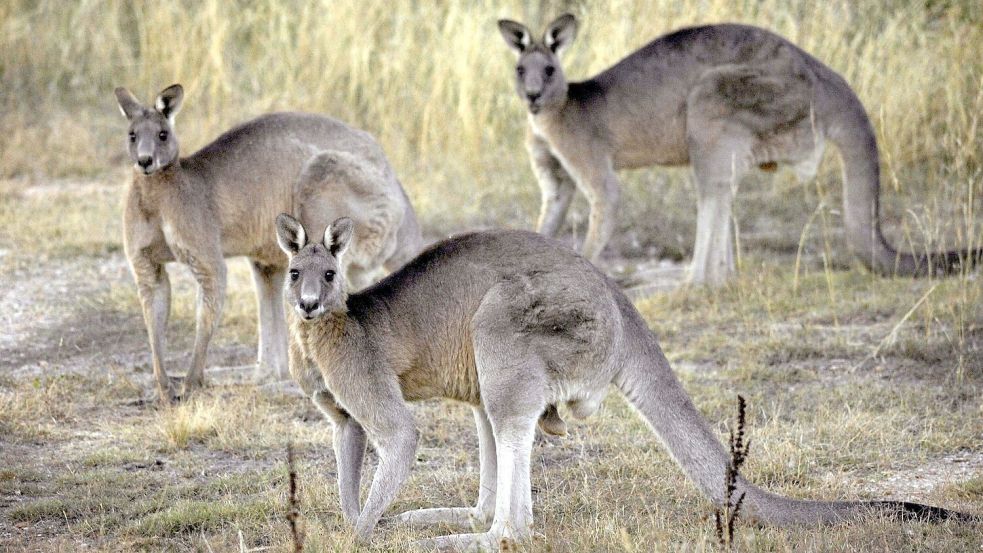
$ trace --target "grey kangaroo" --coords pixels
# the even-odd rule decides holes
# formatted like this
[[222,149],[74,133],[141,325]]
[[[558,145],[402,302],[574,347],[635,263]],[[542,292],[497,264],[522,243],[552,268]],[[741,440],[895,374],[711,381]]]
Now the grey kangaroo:
[[144,106],[124,87],[114,90],[121,110],[129,121],[128,150],[134,165],[132,180],[126,191],[123,221],[125,251],[136,282],[150,342],[154,375],[161,400],[168,401],[177,396],[163,365],[165,331],[170,307],[170,285],[164,264],[175,260],[189,266],[198,284],[195,344],[183,391],[202,385],[207,346],[220,317],[226,285],[225,257],[245,256],[250,259],[256,288],[259,316],[258,378],[284,378],[287,373],[287,330],[281,288],[287,261],[269,231],[277,214],[286,210],[310,225],[325,225],[345,213],[360,222],[345,269],[355,288],[368,284],[381,266],[392,271],[420,251],[422,241],[414,212],[383,152],[372,136],[328,117],[296,113],[277,113],[262,116],[231,129],[191,156],[180,158],[174,120],[182,104],[183,88],[176,84],[161,91],[153,106]]
[[[350,295],[338,270],[353,232],[351,219],[334,221],[321,239],[309,240],[302,224],[284,213],[277,218],[278,241],[290,257],[286,293],[292,310],[290,371],[318,407],[334,422],[342,510],[360,538],[366,540],[403,483],[416,457],[417,431],[407,402],[443,397],[472,405],[479,438],[480,482],[476,507],[421,509],[400,514],[396,520],[413,524],[492,524],[487,532],[444,536],[418,545],[443,549],[494,548],[506,541],[527,540],[532,532],[530,457],[536,424],[550,406],[565,402],[575,417],[586,417],[596,411],[613,383],[646,420],[694,484],[713,501],[722,503],[728,455],[679,383],[645,321],[613,281],[579,255],[550,238],[530,232],[502,230],[461,235],[436,244],[374,286]],[[769,524],[828,523],[856,518],[870,512],[907,513],[930,518],[969,517],[943,509],[902,502],[825,502],[794,500],[769,493],[741,479],[736,484],[750,516]],[[366,440],[378,450],[379,462],[364,507],[359,507],[359,485]]]
[[590,209],[588,229],[582,251],[589,260],[597,261],[614,228],[621,189],[615,170],[660,165],[693,165],[698,195],[696,240],[689,278],[696,283],[720,284],[735,272],[730,209],[738,183],[754,166],[770,172],[780,165],[792,165],[802,181],[815,175],[827,139],[838,147],[843,161],[844,215],[848,245],[866,266],[881,274],[918,275],[957,272],[964,260],[976,265],[983,256],[983,249],[922,255],[897,252],[883,237],[879,221],[879,164],[875,132],[860,101],[843,77],[785,39],[766,30],[745,25],[725,24],[685,28],[656,39],[601,73],[583,82],[567,82],[558,57],[576,37],[577,21],[567,13],[549,24],[541,40],[535,40],[527,27],[510,19],[497,22],[506,43],[518,54],[515,76],[516,91],[529,108],[528,152],[543,195],[537,230],[552,237],[560,228],[576,187],[588,198]]

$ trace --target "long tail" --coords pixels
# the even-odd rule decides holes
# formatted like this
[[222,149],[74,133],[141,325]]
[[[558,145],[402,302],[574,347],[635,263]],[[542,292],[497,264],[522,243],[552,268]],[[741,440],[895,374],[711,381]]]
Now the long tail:
[[845,98],[832,119],[829,129],[829,138],[837,147],[842,157],[844,187],[843,198],[847,240],[854,253],[869,269],[884,275],[920,276],[959,273],[965,265],[971,268],[983,262],[983,248],[923,254],[915,254],[896,251],[886,240],[881,231],[879,212],[879,157],[875,134],[869,119],[861,103],[844,81],[838,94]]
[[[614,382],[653,429],[691,481],[716,504],[722,505],[724,501],[726,471],[730,457],[675,376],[654,337],[637,314],[628,315],[630,343],[627,347],[626,363]],[[886,501],[858,502],[837,501],[833,502],[795,500],[765,491],[738,476],[737,494],[745,493],[744,504],[748,518],[766,524],[785,525],[801,523],[812,524],[827,524],[859,518],[867,514],[883,513],[919,519],[981,521],[977,517],[940,508],[905,502]]]

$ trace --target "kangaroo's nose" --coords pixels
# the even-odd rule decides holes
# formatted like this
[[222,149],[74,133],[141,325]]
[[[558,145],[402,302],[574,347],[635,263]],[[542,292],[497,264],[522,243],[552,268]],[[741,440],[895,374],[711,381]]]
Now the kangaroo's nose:
[[535,92],[527,92],[526,95],[529,102],[532,103],[536,101],[541,95],[541,93]]
[[137,164],[142,168],[147,169],[152,163],[152,156],[140,156],[137,160]]
[[308,314],[313,312],[318,309],[320,303],[316,300],[310,301],[306,301],[300,300],[299,305],[304,312]]

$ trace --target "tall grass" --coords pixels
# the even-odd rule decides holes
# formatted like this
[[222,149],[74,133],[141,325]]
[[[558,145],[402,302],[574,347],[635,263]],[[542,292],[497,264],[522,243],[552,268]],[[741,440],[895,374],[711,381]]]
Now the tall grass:
[[[980,196],[981,114],[983,107],[983,8],[976,0],[858,3],[843,1],[772,0],[675,2],[667,0],[628,0],[599,3],[559,1],[523,2],[368,2],[353,0],[221,1],[7,0],[0,7],[0,177],[26,174],[37,177],[100,173],[126,164],[122,157],[124,128],[110,91],[123,84],[146,100],[171,82],[183,82],[188,95],[178,128],[186,154],[232,124],[267,111],[291,109],[328,113],[377,134],[427,223],[443,230],[467,223],[528,226],[539,201],[522,143],[526,116],[510,85],[513,59],[499,37],[494,20],[504,16],[525,20],[537,28],[561,11],[572,10],[582,22],[581,33],[565,62],[572,80],[595,73],[661,33],[683,25],[737,20],[765,26],[791,39],[846,76],[868,108],[878,129],[889,189],[905,196],[896,204],[907,207],[915,197],[930,211],[933,201],[970,203],[968,193]],[[693,206],[685,171],[626,174],[629,191],[626,225],[637,222],[663,237],[661,247],[689,248]],[[888,202],[889,210],[909,225],[917,243],[925,241],[916,216]],[[797,211],[789,195],[777,210],[802,224],[813,210],[809,204]],[[813,205],[826,191],[808,191]],[[947,215],[934,220],[955,224]]]

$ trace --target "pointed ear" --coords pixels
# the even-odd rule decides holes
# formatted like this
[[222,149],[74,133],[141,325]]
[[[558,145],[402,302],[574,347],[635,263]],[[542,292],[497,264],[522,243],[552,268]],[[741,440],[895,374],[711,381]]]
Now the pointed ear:
[[522,53],[531,45],[532,39],[531,34],[528,28],[522,24],[508,19],[503,19],[498,21],[498,25],[500,32],[508,45],[518,54]]
[[277,241],[280,247],[288,256],[292,256],[299,252],[307,243],[306,231],[301,223],[291,216],[285,213],[282,213],[276,217],[276,223]]
[[169,120],[173,124],[174,117],[180,110],[184,95],[183,88],[180,84],[173,84],[162,91],[158,96],[155,103],[155,108]]
[[554,20],[547,28],[544,35],[543,42],[545,46],[558,55],[570,45],[576,36],[578,26],[576,19],[572,14],[566,13]]
[[131,120],[143,110],[143,107],[137,99],[124,87],[117,87],[114,91],[120,110],[125,117]]
[[347,249],[350,244],[353,235],[354,223],[349,217],[343,217],[338,219],[326,228],[324,238],[324,245],[334,257],[339,258]]

